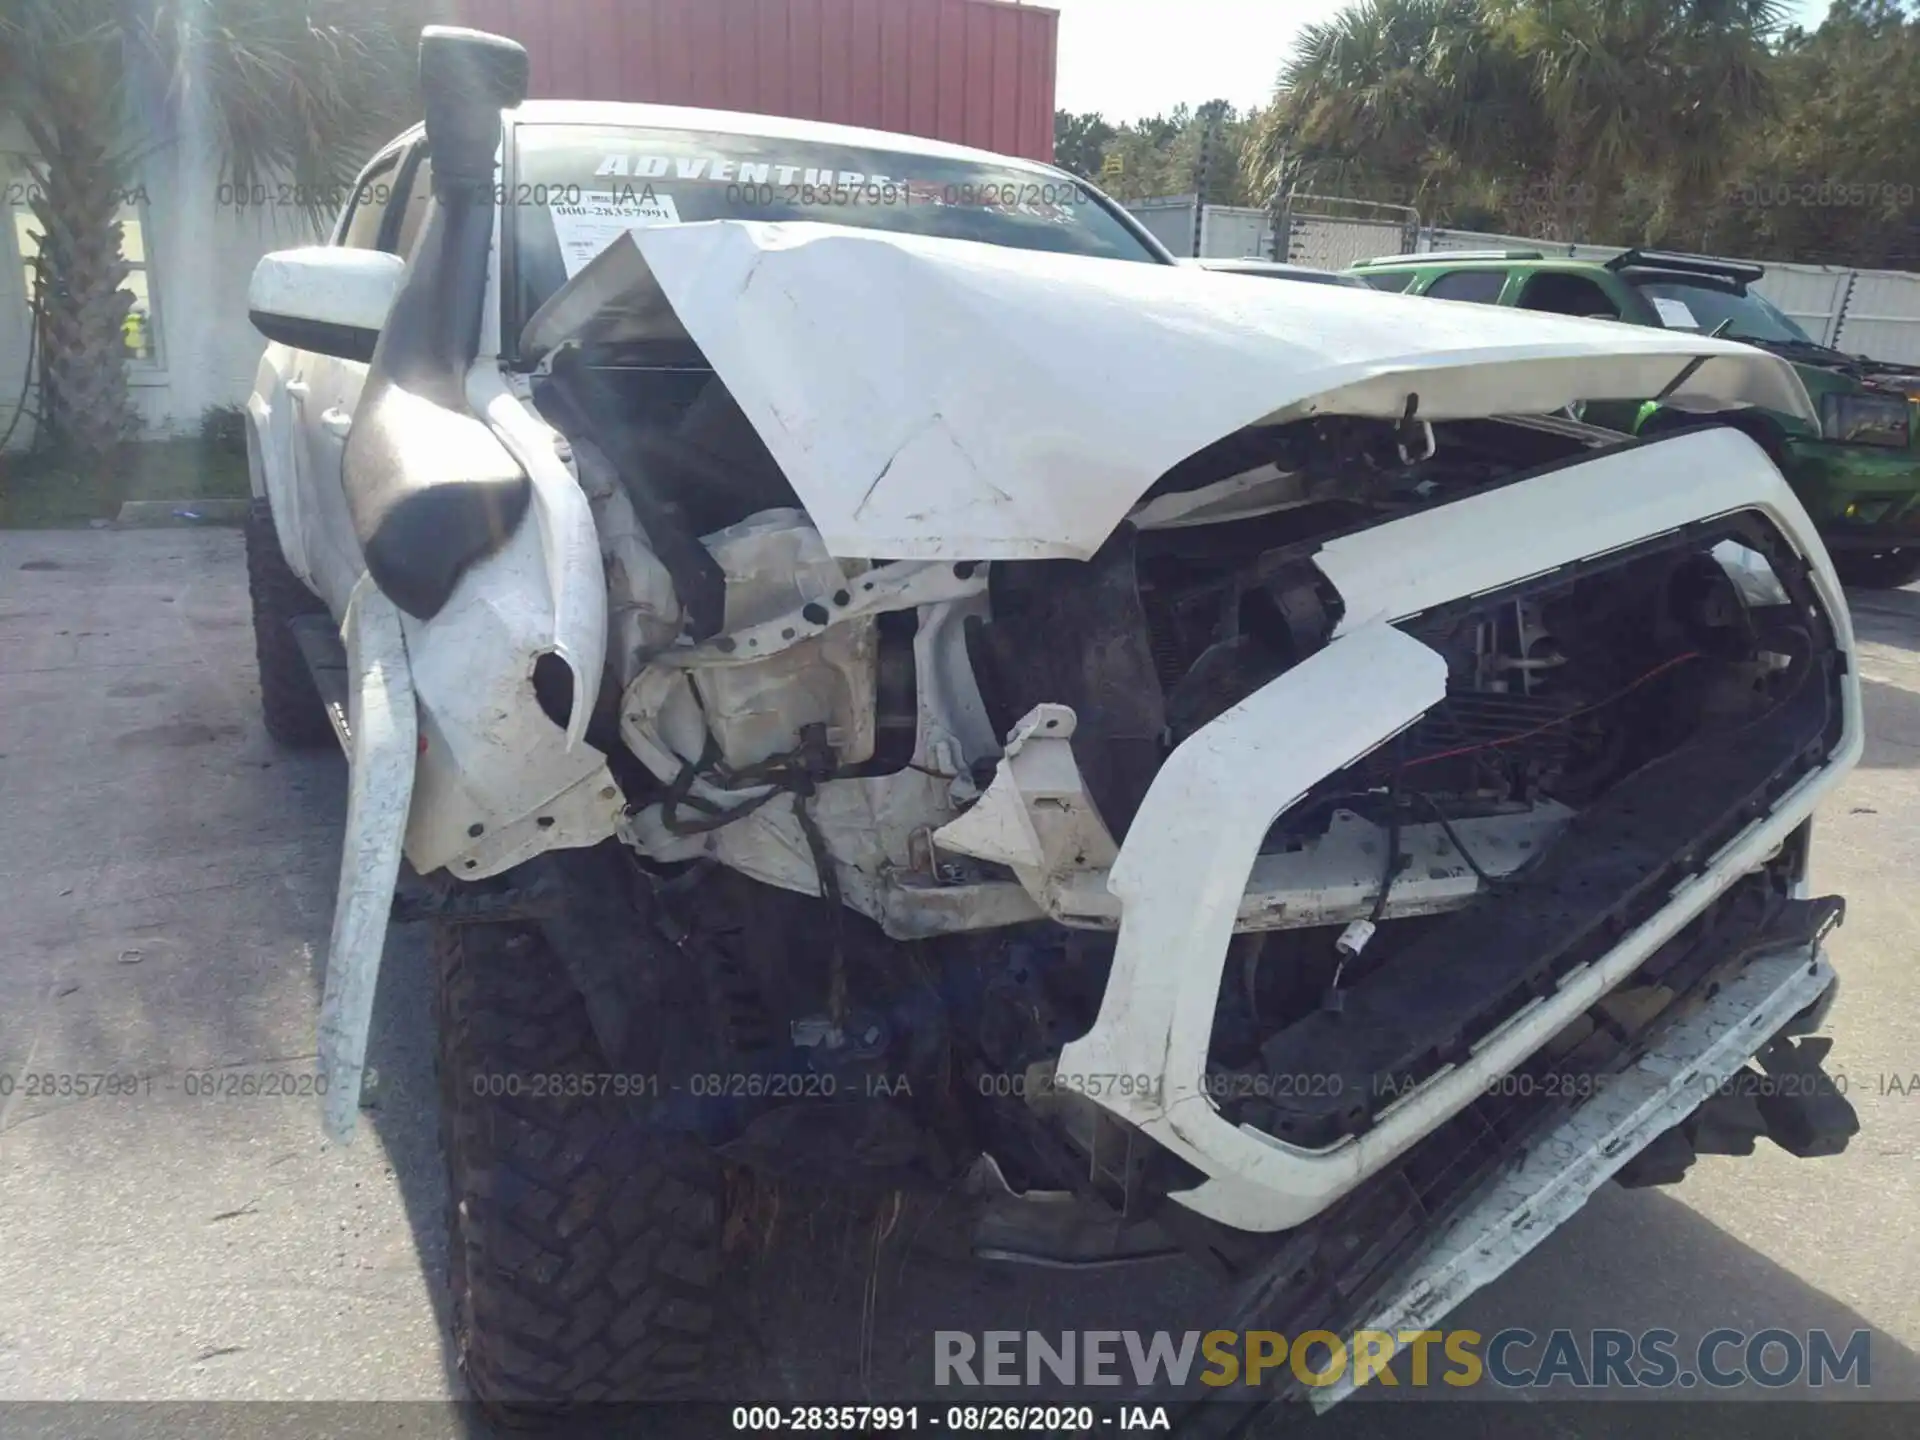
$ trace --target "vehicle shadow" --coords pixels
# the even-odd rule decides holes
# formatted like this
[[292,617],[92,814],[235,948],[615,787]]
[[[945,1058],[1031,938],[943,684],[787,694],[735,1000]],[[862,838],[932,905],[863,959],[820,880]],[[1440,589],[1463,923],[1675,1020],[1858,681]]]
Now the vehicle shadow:
[[[1184,1259],[1088,1273],[969,1261],[957,1207],[930,1201],[845,1203],[795,1197],[768,1243],[735,1258],[730,1310],[722,1318],[715,1377],[752,1376],[750,1384],[716,1382],[714,1397],[763,1403],[864,1400],[938,1405],[1118,1399],[1124,1390],[935,1385],[936,1331],[1038,1331],[1057,1341],[1059,1331],[1202,1331],[1218,1328],[1228,1313],[1226,1292]],[[1842,1352],[1855,1330],[1875,1330],[1865,1318],[1665,1193],[1609,1187],[1511,1271],[1462,1305],[1444,1324],[1490,1336],[1503,1329],[1572,1330],[1583,1350],[1593,1329],[1675,1330],[1674,1352],[1688,1372],[1701,1336],[1716,1328],[1826,1330]],[[1666,1423],[1682,1419],[1687,1433],[1740,1435],[1750,1408],[1727,1400],[1920,1400],[1920,1357],[1881,1331],[1870,1343],[1870,1386],[1689,1388],[1573,1390],[1567,1383],[1510,1391],[1486,1380],[1466,1391],[1442,1386],[1436,1362],[1429,1390],[1417,1390],[1400,1364],[1397,1388],[1377,1384],[1332,1413],[1341,1423],[1328,1433],[1402,1435],[1408,1419],[1401,1402],[1423,1403],[1422,1424],[1441,1436],[1489,1434],[1480,1411],[1511,1409],[1541,1420],[1540,1401],[1555,1406],[1555,1435],[1603,1437],[1645,1423],[1592,1400],[1646,1399],[1687,1410],[1663,1409]],[[1517,1368],[1539,1363],[1538,1342],[1511,1352]],[[1304,1410],[1285,1405],[1273,1419],[1305,1420]],[[1715,1355],[1723,1365],[1740,1362],[1736,1349]]]
[[1920,585],[1895,590],[1849,588],[1844,591],[1851,611],[1879,612],[1920,622]]

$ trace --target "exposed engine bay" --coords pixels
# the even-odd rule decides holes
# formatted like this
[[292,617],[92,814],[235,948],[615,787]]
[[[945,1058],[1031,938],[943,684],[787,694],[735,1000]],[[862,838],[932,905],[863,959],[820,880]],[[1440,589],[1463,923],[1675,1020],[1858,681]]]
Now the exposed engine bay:
[[[347,815],[317,1039],[326,1132],[342,1143],[356,1130],[388,923],[431,922],[455,1339],[470,1390],[521,1419],[554,1404],[679,1394],[701,1365],[723,1256],[787,1180],[932,1191],[961,1202],[977,1257],[1069,1268],[1180,1254],[1224,1281],[1237,1327],[1425,1329],[1571,1216],[1604,1183],[1669,1183],[1701,1153],[1837,1154],[1858,1127],[1816,1037],[1837,982],[1822,945],[1844,908],[1809,885],[1811,815],[1862,753],[1861,692],[1841,584],[1805,506],[1738,420],[1632,441],[1571,419],[1587,401],[1822,419],[1791,363],[1722,337],[1319,286],[1254,285],[1175,264],[1141,231],[1135,264],[1057,244],[1058,208],[988,242],[929,203],[901,227],[665,211],[507,205],[547,154],[599,177],[713,138],[648,132],[626,108],[527,101],[527,53],[503,38],[429,26],[420,49],[426,130],[395,142],[401,193],[430,146],[433,199],[408,261],[334,244],[266,256],[249,287],[249,315],[270,341],[247,413],[255,500],[245,537],[264,725],[277,742],[337,738],[349,757]],[[306,434],[304,355],[365,361],[335,477]],[[875,137],[775,120],[770,156]],[[896,136],[903,167],[1002,162]]]
[[[1090,561],[848,562],[832,557],[718,380],[678,355],[661,364],[591,365],[577,350],[561,353],[533,400],[566,437],[600,532],[609,580],[609,672],[588,739],[606,750],[629,804],[620,839],[638,859],[646,905],[678,935],[712,930],[716,904],[734,941],[705,949],[690,984],[714,1028],[666,1039],[665,1071],[711,1069],[716,1044],[732,1072],[803,1077],[682,1113],[726,1154],[787,1173],[945,1180],[982,1162],[1011,1193],[1092,1189],[1120,1211],[1205,1176],[1183,1156],[1129,1143],[1107,1100],[1054,1078],[1063,1045],[1088,1034],[1115,979],[1116,859],[1168,757],[1342,634],[1347,600],[1318,561],[1329,544],[1579,463],[1616,438],[1560,418],[1420,422],[1331,417],[1240,431],[1175,467]],[[1240,899],[1206,1048],[1204,1094],[1225,1120],[1316,1151],[1364,1137],[1395,1098],[1441,1074],[1653,911],[1670,883],[1784,790],[1838,734],[1834,639],[1799,557],[1764,516],[1731,515],[1408,616],[1395,627],[1444,663],[1443,692],[1413,722],[1316,781],[1267,828]],[[1155,1105],[1164,1076],[1118,1070],[1105,1081]],[[1748,903],[1792,888],[1782,869]]]

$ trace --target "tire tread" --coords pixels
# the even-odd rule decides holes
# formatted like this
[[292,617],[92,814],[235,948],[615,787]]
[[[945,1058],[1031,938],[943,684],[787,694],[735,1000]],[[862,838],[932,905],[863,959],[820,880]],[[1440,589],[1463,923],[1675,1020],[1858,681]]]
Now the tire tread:
[[624,1101],[608,1097],[479,1096],[468,1077],[486,1074],[588,1074],[606,1071],[585,1006],[535,931],[519,926],[436,926],[435,949],[439,976],[443,1144],[448,1158],[457,1345],[471,1390],[485,1403],[510,1409],[685,1395],[699,1379],[711,1326],[721,1215],[720,1166],[697,1142],[647,1129]]
[[278,744],[295,749],[317,748],[335,742],[334,730],[290,623],[301,616],[326,613],[324,605],[294,574],[284,558],[267,501],[256,499],[252,503],[245,529],[245,547],[262,715],[268,735]]

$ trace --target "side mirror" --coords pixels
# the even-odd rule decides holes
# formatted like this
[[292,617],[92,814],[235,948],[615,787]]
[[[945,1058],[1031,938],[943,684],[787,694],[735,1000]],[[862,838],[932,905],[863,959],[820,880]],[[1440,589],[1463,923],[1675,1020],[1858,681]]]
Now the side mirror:
[[381,329],[406,276],[405,262],[396,255],[371,250],[316,246],[268,253],[257,263],[249,287],[249,319],[266,339],[302,350],[362,362],[370,361]]

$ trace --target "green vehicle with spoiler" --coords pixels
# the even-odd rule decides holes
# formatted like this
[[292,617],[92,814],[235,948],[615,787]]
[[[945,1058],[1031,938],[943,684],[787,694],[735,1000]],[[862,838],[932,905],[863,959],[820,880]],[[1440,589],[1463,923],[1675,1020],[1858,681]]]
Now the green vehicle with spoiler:
[[[1349,271],[1379,290],[1704,332],[1752,343],[1792,362],[1821,415],[1818,427],[1781,412],[1751,409],[1714,418],[1748,432],[1767,449],[1814,519],[1845,583],[1868,588],[1897,588],[1920,577],[1920,368],[1881,362],[1822,345],[1752,287],[1766,272],[1759,264],[1632,248],[1603,263],[1516,249],[1398,255],[1362,262]],[[1582,418],[1638,436],[1700,426],[1704,417],[1649,401],[1587,405]]]

